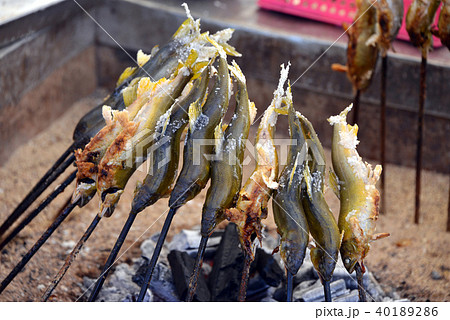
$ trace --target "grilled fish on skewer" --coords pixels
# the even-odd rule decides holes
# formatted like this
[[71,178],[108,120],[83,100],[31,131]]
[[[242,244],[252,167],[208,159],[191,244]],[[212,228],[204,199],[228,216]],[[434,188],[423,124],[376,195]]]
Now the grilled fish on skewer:
[[[255,233],[260,242],[262,242],[262,219],[267,218],[268,208],[268,202],[273,190],[278,187],[277,179],[278,175],[278,160],[277,151],[273,140],[278,113],[285,112],[281,110],[282,95],[284,91],[281,89],[275,91],[275,96],[271,104],[266,110],[261,120],[257,133],[255,143],[256,159],[256,165],[255,169],[241,190],[235,207],[226,210],[226,216],[229,221],[236,223],[238,230],[241,244],[246,260],[240,288],[239,301],[245,300],[250,263],[254,260],[254,250],[252,236]],[[279,84],[282,87],[284,83]]]
[[350,26],[344,23],[344,29],[348,31],[349,40],[347,50],[347,65],[343,66],[336,64],[332,65],[333,70],[340,71],[345,71],[353,86],[355,92],[358,90],[363,91],[369,86],[374,73],[375,68],[378,55],[378,48],[374,46],[368,45],[367,41],[375,35],[377,31],[376,27],[377,23],[377,11],[371,0],[356,0],[357,11],[354,23]]
[[311,123],[303,115],[298,114],[305,137],[308,142],[308,148],[311,159],[305,168],[304,175],[305,185],[302,190],[303,197],[302,201],[310,232],[316,244],[310,251],[311,259],[315,268],[324,287],[325,301],[331,302],[330,282],[337,262],[340,244],[340,233],[335,219],[325,200],[324,193],[325,159],[323,148]]
[[442,4],[441,11],[439,16],[438,25],[438,29],[436,30],[432,30],[433,34],[440,38],[441,42],[450,50],[450,1],[448,0],[442,0]]
[[[179,102],[173,104],[171,108],[170,116],[165,124],[159,131],[158,142],[164,141],[156,150],[149,161],[153,164],[153,171],[148,174],[144,181],[136,191],[134,197],[129,219],[134,221],[135,215],[167,194],[168,190],[172,184],[175,177],[179,159],[179,153],[180,137],[184,127],[187,122],[187,110],[190,104],[201,98],[205,95],[209,77],[209,66],[203,72],[199,79],[191,80],[180,95]],[[81,248],[92,232],[92,227],[90,227],[67,258],[65,263],[49,287],[44,295],[43,300],[46,301],[65,274]],[[121,232],[124,236],[117,241],[120,245],[116,245],[107,261],[113,262],[116,258],[118,252],[133,223],[125,223],[128,229]],[[111,264],[107,262],[103,269],[102,276],[106,276]],[[94,220],[94,228],[98,222],[96,217]],[[164,160],[168,160],[164,165],[159,166]],[[170,159],[167,159],[167,150],[170,155]]]
[[[280,255],[285,265],[287,276],[287,301],[292,301],[292,284],[293,276],[297,273],[303,262],[309,238],[309,230],[301,199],[301,187],[306,157],[306,146],[304,137],[299,119],[294,110],[290,87],[289,85],[284,101],[288,109],[289,130],[291,141],[286,165],[281,173],[278,181],[279,185],[273,196],[273,211],[277,230],[281,238],[279,248]],[[289,66],[285,70],[282,65],[281,78],[287,79]],[[279,81],[284,83],[284,79]]]
[[[107,97],[103,103],[94,108],[81,118],[75,128],[73,135],[74,142],[55,163],[49,171],[44,175],[30,192],[0,227],[0,235],[4,233],[27,209],[52,182],[56,180],[59,176],[75,159],[73,155],[69,156],[73,150],[84,147],[90,140],[105,124],[102,114],[102,105],[108,105],[117,110],[121,110],[125,108],[125,104],[122,91],[135,79],[144,76],[157,80],[163,77],[169,78],[178,65],[179,60],[185,60],[190,49],[189,46],[196,47],[200,47],[204,45],[204,37],[200,37],[199,21],[194,21],[190,16],[173,36],[170,42],[158,50],[152,50],[152,56],[148,60],[146,55],[140,55],[137,60],[140,62],[139,70],[126,77],[127,72],[124,72],[119,79],[117,86],[109,97]],[[233,48],[226,43],[230,38],[232,33],[232,29],[226,29],[219,32],[215,35],[222,46],[229,48],[231,53],[234,55]]]
[[219,123],[227,110],[230,92],[230,79],[228,71],[228,67],[225,53],[219,56],[219,67],[214,85],[205,102],[202,109],[202,101],[197,101],[189,106],[189,124],[183,152],[183,166],[172,191],[169,200],[169,204],[170,210],[165,220],[163,228],[158,239],[157,245],[151,259],[149,267],[139,294],[138,301],[142,301],[152,278],[153,269],[155,265],[172,220],[178,209],[187,202],[194,198],[206,185],[210,177],[210,161],[206,156],[212,154],[213,145],[203,145],[205,141],[209,140],[213,138],[215,128]]
[[[352,107],[351,105],[336,116],[331,117],[327,120],[333,127],[332,150],[332,162],[335,175],[332,174],[331,184],[340,201],[340,210],[338,223],[339,229],[343,236],[340,251],[344,265],[348,272],[352,274],[357,264],[363,274],[365,272],[363,260],[367,256],[372,241],[389,236],[388,232],[375,234],[376,221],[379,213],[379,193],[375,186],[382,169],[379,164],[373,170],[369,163],[363,162],[356,149],[358,143],[357,136],[358,126],[347,125],[346,118]],[[362,289],[362,283],[359,283],[360,289]]]
[[[151,91],[149,101],[139,111],[134,119],[126,124],[126,129],[119,134],[110,146],[101,160],[98,167],[98,174],[97,187],[98,193],[101,198],[100,215],[110,216],[122,193],[128,180],[134,172],[139,164],[139,157],[146,158],[148,149],[154,142],[153,134],[155,133],[157,123],[161,116],[165,114],[174,101],[180,94],[184,87],[192,76],[192,67],[197,57],[194,51],[192,58],[187,60],[187,65],[180,68],[177,74],[168,80],[164,78],[159,81]],[[141,155],[136,153],[141,151]]]
[[[237,90],[236,99],[237,103],[235,113],[227,128],[224,132],[220,123],[216,128],[215,137],[216,141],[215,150],[215,158],[211,164],[211,184],[208,190],[202,212],[201,231],[202,238],[199,247],[193,272],[190,280],[187,300],[192,301],[194,295],[207,241],[217,224],[226,219],[225,210],[231,207],[236,200],[237,195],[241,186],[242,176],[242,165],[246,141],[248,137],[250,126],[256,113],[254,104],[249,101],[245,78],[237,64],[234,61],[232,66],[228,66],[237,83]],[[219,50],[220,55],[225,54]]]
[[431,30],[435,15],[440,3],[440,0],[414,0],[408,10],[405,21],[406,23],[406,29],[413,45],[420,48],[422,52],[422,56],[426,58],[430,49],[431,49],[433,40]]
[[367,40],[367,45],[376,45],[380,50],[382,56],[385,57],[391,46],[392,41],[395,39],[401,27],[404,13],[403,0],[378,0],[374,5],[376,8],[377,14],[376,33]]

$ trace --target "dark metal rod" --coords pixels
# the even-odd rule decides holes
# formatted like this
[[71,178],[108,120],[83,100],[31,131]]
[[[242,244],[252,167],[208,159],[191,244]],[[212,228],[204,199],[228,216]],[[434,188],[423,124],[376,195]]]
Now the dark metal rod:
[[153,272],[160,254],[163,245],[172,221],[172,220],[178,209],[179,208],[171,208],[166,218],[162,229],[160,234],[148,267],[145,277],[144,282],[141,287],[139,295],[137,301],[142,302],[145,296],[147,289],[149,286],[152,278]]
[[69,203],[64,209],[58,216],[48,229],[44,232],[40,238],[34,245],[25,255],[22,259],[14,268],[10,273],[2,282],[0,286],[0,294],[25,266],[28,262],[40,248],[48,239],[59,226],[76,206],[78,202],[75,203]]
[[190,279],[188,293],[186,301],[190,302],[193,301],[193,300],[195,293],[199,275],[200,275],[201,268],[206,247],[207,243],[209,239],[209,236],[202,236],[199,246],[197,254],[193,272]]
[[244,253],[245,257],[244,266],[240,285],[240,289],[238,299],[239,302],[245,302],[247,290],[247,288],[249,276],[250,267],[252,262],[252,257],[246,252]]
[[33,188],[16,208],[10,215],[3,223],[0,227],[0,237],[7,231],[28,208],[42,193],[50,184],[58,178],[61,173],[65,171],[68,166],[74,162],[76,156],[72,155],[66,160],[65,160],[73,150],[75,144],[72,144],[55,163],[46,173]]
[[0,250],[4,248],[12,239],[32,221],[40,212],[56,198],[59,194],[63,192],[68,185],[75,179],[77,170],[76,170],[70,174],[68,178],[51,193],[38,207],[34,210],[14,229],[0,244]]
[[449,181],[449,192],[448,207],[448,211],[447,226],[447,230],[445,231],[450,232],[450,179]]
[[426,96],[426,77],[427,57],[422,56],[420,72],[420,86],[419,109],[418,119],[417,136],[417,143],[416,166],[416,182],[415,205],[415,215],[414,220],[415,224],[419,224],[420,218],[420,203],[421,181],[422,157],[422,145],[423,133],[424,111],[424,107]]
[[102,272],[100,276],[97,280],[89,298],[89,302],[95,301],[105,281],[113,263],[114,263],[117,256],[129,231],[130,230],[135,219],[137,215],[131,212],[128,217],[122,230],[103,268]]
[[363,271],[358,261],[355,266],[356,275],[358,286],[358,290],[359,298],[360,302],[365,302],[367,301],[366,297],[366,293],[363,282]]
[[290,271],[286,269],[286,288],[287,292],[286,298],[286,302],[292,302],[293,300],[293,280],[294,276]]
[[358,89],[357,88],[353,102],[353,125],[358,123],[359,118],[360,98],[361,93],[362,92]]
[[71,253],[67,256],[64,264],[47,289],[43,296],[42,301],[47,301],[50,296],[56,287],[62,279],[73,262],[76,258],[77,255],[96,227],[102,218],[98,215],[96,215],[92,222],[89,226],[86,231],[80,239],[79,241],[73,249]]
[[380,131],[381,135],[380,140],[380,157],[382,168],[381,176],[380,179],[382,196],[381,197],[381,212],[386,214],[386,201],[385,184],[386,164],[385,157],[385,153],[386,145],[385,147],[386,139],[386,93],[387,71],[387,65],[388,59],[387,55],[382,57],[381,78],[381,90],[380,103],[381,107],[380,124]]
[[324,292],[325,302],[332,302],[332,299],[330,285],[330,280],[326,281],[323,281],[322,284],[323,284]]

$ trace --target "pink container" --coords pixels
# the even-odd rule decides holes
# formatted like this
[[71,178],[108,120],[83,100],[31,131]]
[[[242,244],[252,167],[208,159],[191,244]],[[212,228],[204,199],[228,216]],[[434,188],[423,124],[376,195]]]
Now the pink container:
[[[342,22],[352,23],[356,13],[356,9],[355,0],[259,0],[258,5],[262,8],[294,15],[332,24],[342,26]],[[403,23],[397,38],[404,40],[409,41],[409,37],[405,28],[405,22],[403,19]],[[405,17],[412,0],[404,0]],[[434,37],[434,46],[437,47],[443,46],[442,45],[438,37]],[[435,22],[437,25],[440,9],[438,9]]]

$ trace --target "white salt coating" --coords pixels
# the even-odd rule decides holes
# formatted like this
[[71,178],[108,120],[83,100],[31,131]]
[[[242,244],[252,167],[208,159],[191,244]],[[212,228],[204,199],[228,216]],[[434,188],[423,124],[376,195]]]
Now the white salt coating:
[[173,110],[176,105],[174,103],[158,120],[155,127],[155,135],[159,135],[159,132],[165,133],[163,132],[167,124],[167,123],[171,114]]
[[346,119],[348,112],[350,112],[353,106],[353,104],[350,104],[347,108],[342,111],[339,115],[329,117],[328,120],[328,122],[333,126],[334,124],[345,123],[346,125]]
[[321,173],[322,172],[317,171],[312,173],[312,187],[314,192],[322,192],[322,185],[323,177]]
[[190,10],[187,4],[185,3],[184,3],[180,6],[184,7],[185,11],[186,11],[186,15],[190,20],[194,21],[194,20],[190,12]]
[[194,126],[194,130],[200,130],[204,128],[204,127],[208,125],[209,121],[209,117],[202,113],[201,113],[196,120]]
[[339,144],[343,146],[344,148],[349,149],[356,149],[356,147],[359,143],[359,140],[358,140],[356,135],[351,131],[346,130],[342,130],[339,132],[340,138]]
[[102,110],[102,115],[106,123],[109,124],[111,123],[113,119],[113,115],[111,107],[107,105],[103,105]]
[[234,77],[239,81],[244,84],[246,84],[246,79],[240,68],[235,61],[234,59],[232,62],[232,65],[229,65],[228,67]]
[[289,61],[285,69],[284,64],[281,65],[280,77],[277,89],[274,92],[274,98],[271,103],[278,106],[281,102],[281,99],[285,92],[284,87],[284,85],[288,77],[289,70],[290,66],[290,62]]
[[180,74],[182,74],[182,75],[187,77],[188,76],[191,74],[190,70],[186,67],[182,67],[180,70]]
[[221,30],[210,36],[210,38],[220,44],[221,43],[225,43],[229,41],[233,35],[234,29],[228,28]]

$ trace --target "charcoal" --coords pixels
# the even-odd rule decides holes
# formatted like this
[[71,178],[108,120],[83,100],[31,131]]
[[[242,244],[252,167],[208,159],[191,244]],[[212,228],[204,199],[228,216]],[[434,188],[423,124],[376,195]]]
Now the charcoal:
[[305,281],[314,280],[318,280],[319,278],[317,273],[314,268],[312,264],[304,263],[300,268],[296,275],[294,277],[294,283],[293,281],[294,288],[301,283]]
[[[204,256],[204,260],[212,260],[214,257],[217,251],[217,247],[208,247],[205,249]],[[196,249],[187,249],[185,252],[190,256],[195,259],[197,255],[198,251],[198,248],[194,248]]]
[[279,286],[284,277],[284,273],[283,271],[271,254],[266,253],[263,249],[258,248],[256,251],[256,256],[255,260],[256,268],[259,274],[264,281],[270,286],[275,287]]
[[[142,242],[140,248],[142,252],[142,256],[150,260],[152,256],[160,233],[156,233],[149,238]],[[168,253],[167,247],[163,244],[161,251],[158,261],[168,265],[167,257]]]
[[[174,250],[169,253],[168,258],[172,272],[172,276],[179,298],[183,301],[185,301],[187,296],[189,285],[190,277],[191,277],[195,262],[195,259],[190,256],[185,252],[181,251]],[[194,296],[193,301],[201,301],[205,302],[210,301],[210,294],[205,277],[201,269],[197,284],[196,292]]]
[[239,238],[235,224],[231,223],[227,225],[218,249],[214,258],[213,268],[209,277],[209,285],[212,301],[237,301],[244,262],[244,255],[240,247],[240,243]]
[[374,277],[372,273],[367,273],[368,281],[367,285],[365,287],[366,290],[370,299],[376,302],[381,302],[382,298],[385,294],[381,287]]
[[[96,301],[103,302],[108,302],[121,301],[127,298],[127,297],[132,300],[134,298],[130,295],[140,289],[136,284],[132,282],[132,277],[134,270],[129,265],[125,263],[121,263],[115,267],[114,273],[109,276],[98,296]],[[83,281],[84,286],[89,289],[86,293],[88,297],[94,285],[95,281],[96,280],[85,277],[84,276]]]
[[248,283],[247,290],[246,301],[259,301],[263,298],[267,296],[267,291],[269,287],[270,287],[259,273],[257,273],[252,277],[250,278]]
[[133,274],[132,281],[135,283],[140,287],[141,287],[144,281],[145,277],[148,267],[149,260],[147,257],[143,256],[142,257],[142,261],[139,265],[138,269],[134,275]]
[[[175,287],[173,283],[171,271],[165,264],[158,262],[155,267],[149,289],[150,290],[146,295],[144,299],[148,299],[150,301],[162,301],[175,302],[180,301],[176,292]],[[132,277],[132,281],[141,287],[144,281],[145,277],[148,267],[149,260],[143,256],[143,261],[136,272]],[[151,296],[148,294],[151,293]]]
[[[345,281],[347,289],[353,290],[358,288],[358,283],[356,277],[356,271],[351,274],[347,273],[349,272],[344,268],[341,268],[337,267],[334,272],[333,274],[332,281],[336,281],[337,280],[342,279]],[[368,277],[369,272],[366,272],[363,276],[363,284],[366,288],[369,284],[369,275]]]
[[355,289],[350,292],[332,299],[333,302],[358,302],[359,300],[359,295],[358,290]]
[[[295,301],[314,302],[324,301],[324,292],[322,284],[318,281],[313,285],[314,286],[299,290],[295,290],[293,294],[293,298]],[[350,291],[346,289],[345,280],[341,279],[331,283],[330,286],[331,296],[338,296]]]
[[153,301],[159,301],[176,302],[180,301],[176,291],[171,271],[165,264],[161,263],[157,263],[154,270],[152,279],[150,285],[150,289],[154,297]]
[[[199,229],[194,229],[192,230],[183,230],[179,233],[174,236],[172,240],[167,247],[169,251],[175,250],[182,251],[190,251],[197,253],[198,246],[201,239],[201,235]],[[215,231],[210,237],[207,244],[207,248],[217,247],[221,241],[222,231]]]

